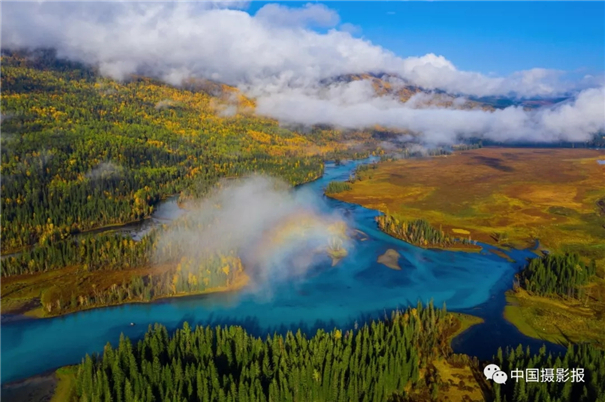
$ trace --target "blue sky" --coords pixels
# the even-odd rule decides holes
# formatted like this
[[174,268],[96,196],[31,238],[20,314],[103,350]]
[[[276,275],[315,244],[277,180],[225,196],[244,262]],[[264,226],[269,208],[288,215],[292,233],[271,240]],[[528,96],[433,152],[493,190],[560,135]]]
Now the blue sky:
[[[376,2],[335,1],[322,3],[338,12],[342,23],[351,23],[361,28],[359,35],[402,56],[419,56],[428,53],[443,55],[461,69],[503,75],[536,67],[574,71],[579,75],[605,71],[605,2],[490,2],[408,2],[404,1]],[[247,11],[253,13],[267,3],[263,2],[252,2]],[[308,2],[282,2],[285,6],[296,7]]]

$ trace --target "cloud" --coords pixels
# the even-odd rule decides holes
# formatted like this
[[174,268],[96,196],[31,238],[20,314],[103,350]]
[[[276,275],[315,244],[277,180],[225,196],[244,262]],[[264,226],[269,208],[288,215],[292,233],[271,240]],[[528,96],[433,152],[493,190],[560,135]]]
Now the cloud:
[[321,4],[313,4],[309,3],[300,8],[292,8],[278,4],[268,4],[262,7],[255,15],[255,19],[270,25],[286,27],[306,27],[310,26],[328,28],[336,26],[340,20],[339,16],[336,12]]
[[[216,252],[225,255],[230,252],[237,252],[254,283],[266,291],[267,282],[304,276],[315,264],[328,245],[337,237],[346,242],[344,222],[337,212],[325,213],[320,208],[322,200],[313,192],[302,189],[295,191],[281,181],[263,176],[253,176],[241,180],[233,181],[223,181],[215,191],[196,205],[189,205],[184,226],[177,221],[160,231],[156,257],[159,261],[166,257],[165,253],[174,252],[174,245],[179,245],[177,256],[195,259]],[[335,232],[336,227],[340,228],[340,232]]]
[[546,109],[537,113],[540,126],[549,132],[554,133],[559,137],[572,138],[592,133],[605,131],[605,87],[589,89],[582,92],[574,101],[563,104],[551,109]]
[[112,178],[121,176],[123,171],[122,167],[113,163],[114,162],[108,161],[110,162],[101,162],[87,173],[85,174],[88,179],[94,180]]
[[362,32],[362,28],[360,26],[349,23],[344,23],[339,26],[339,30],[345,32],[346,32],[352,35],[358,35]]
[[584,90],[572,101],[552,107],[528,111],[516,106],[494,111],[475,110],[459,110],[450,108],[432,107],[417,108],[419,100],[430,96],[425,94],[413,97],[404,104],[391,97],[371,97],[369,82],[359,81],[348,84],[344,84],[320,93],[298,90],[292,90],[259,98],[257,109],[258,113],[267,114],[287,122],[309,124],[334,124],[344,128],[371,127],[378,124],[384,127],[409,130],[420,135],[420,140],[428,144],[451,144],[465,138],[484,138],[496,141],[532,141],[541,142],[564,141],[588,141],[594,133],[605,130],[605,87]]
[[141,4],[137,3],[3,3],[2,47],[56,47],[60,55],[99,65],[102,73],[121,80],[140,69],[175,83],[183,77],[194,76],[217,79],[233,85],[267,85],[271,87],[298,86],[339,75],[378,72],[398,74],[412,83],[427,88],[478,96],[507,94],[513,92],[523,96],[543,95],[548,96],[574,89],[576,84],[563,81],[561,72],[541,69],[520,72],[507,77],[490,77],[474,72],[460,71],[445,57],[432,54],[416,57],[403,58],[364,39],[352,37],[344,23],[339,30],[331,29],[323,33],[307,28],[311,26],[327,28],[336,26],[340,19],[336,12],[323,5],[311,4],[296,8],[275,4],[264,5],[254,16],[242,10],[220,8],[214,3]]
[[156,103],[156,105],[154,106],[156,110],[160,110],[170,108],[177,106],[177,102],[174,101],[170,99],[164,99]]
[[[309,124],[320,122],[354,128],[381,125],[408,129],[423,134],[432,141],[452,141],[456,138],[479,135],[494,139],[580,140],[586,138],[588,130],[603,127],[602,114],[585,99],[602,106],[602,89],[589,89],[603,85],[603,76],[586,76],[579,81],[568,80],[565,72],[536,68],[501,77],[460,70],[442,55],[431,54],[404,58],[367,40],[352,36],[347,23],[341,24],[337,12],[323,5],[311,4],[296,8],[275,4],[265,5],[253,15],[221,3],[144,4],[139,3],[2,3],[2,48],[54,47],[60,56],[97,65],[102,74],[121,80],[134,73],[156,76],[173,85],[180,85],[187,78],[208,78],[237,86],[251,96],[257,97],[258,111],[286,122]],[[324,86],[323,82],[344,74],[387,73],[402,77],[391,81],[396,87],[411,84],[429,90],[442,90],[456,95],[449,108],[422,105],[419,97],[405,105],[391,97],[377,97],[368,82]],[[512,95],[522,97],[559,95],[584,90],[569,105],[543,111],[527,112],[517,107],[493,112],[456,110],[464,106],[464,97]]]

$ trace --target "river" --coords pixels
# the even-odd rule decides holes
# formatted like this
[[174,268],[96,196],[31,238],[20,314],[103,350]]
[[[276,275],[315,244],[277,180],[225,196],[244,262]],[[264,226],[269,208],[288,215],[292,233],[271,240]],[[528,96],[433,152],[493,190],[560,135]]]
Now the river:
[[[332,268],[329,259],[315,268],[303,279],[272,284],[270,289],[195,297],[174,298],[147,304],[133,304],[90,310],[55,318],[6,322],[2,324],[1,363],[1,382],[20,379],[68,364],[78,363],[86,353],[101,352],[107,342],[117,345],[121,332],[132,339],[141,338],[150,324],[160,323],[172,330],[184,323],[220,325],[236,324],[261,337],[273,332],[299,328],[310,334],[319,328],[351,328],[372,319],[383,317],[392,310],[432,300],[438,307],[446,303],[448,309],[473,314],[484,318],[485,322],[470,329],[453,341],[454,351],[489,360],[496,352],[498,347],[515,346],[522,343],[536,350],[544,343],[525,336],[503,318],[504,292],[511,287],[514,275],[527,258],[535,255],[528,250],[514,250],[505,252],[516,262],[512,263],[488,251],[491,246],[485,244],[482,253],[472,253],[422,249],[391,237],[379,231],[374,219],[379,213],[360,206],[322,197],[322,209],[343,214],[350,227],[366,233],[368,238],[354,240],[348,256]],[[296,188],[323,194],[324,187],[332,180],[347,180],[357,165],[370,160],[346,162],[339,166],[327,163],[323,178]],[[143,234],[153,222],[160,222],[180,214],[174,198],[160,205],[152,220],[130,232],[135,238]],[[377,257],[390,248],[399,252],[401,270],[392,270],[377,262]],[[547,343],[549,350],[560,351],[561,347]]]

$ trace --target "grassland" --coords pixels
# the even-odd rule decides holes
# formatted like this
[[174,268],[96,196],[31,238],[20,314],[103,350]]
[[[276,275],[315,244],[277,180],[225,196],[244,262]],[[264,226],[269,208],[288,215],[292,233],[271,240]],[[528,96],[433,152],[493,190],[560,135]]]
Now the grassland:
[[450,401],[454,402],[461,401],[484,401],[486,400],[472,367],[468,365],[454,365],[444,359],[433,361],[433,366],[437,372],[442,383],[439,390],[439,401]]
[[584,301],[554,297],[541,297],[534,295],[530,295],[522,289],[508,292],[506,297],[508,304],[505,308],[504,315],[506,319],[512,323],[524,334],[531,337],[548,341],[566,346],[570,343],[589,342],[605,349],[605,280],[597,278],[588,286],[590,290],[589,297]]
[[471,315],[460,313],[450,312],[456,319],[459,324],[454,332],[449,336],[450,342],[456,337],[464,332],[473,326],[485,322],[482,318]]
[[62,367],[55,371],[55,375],[57,379],[57,384],[55,388],[54,393],[50,402],[66,402],[74,400],[76,396],[76,382],[77,366],[65,366],[67,367]]
[[590,285],[589,297],[584,301],[539,297],[534,296],[520,290],[509,292],[505,317],[527,336],[559,343],[590,341],[605,348],[605,280],[605,232],[605,166],[597,164],[597,160],[605,158],[605,151],[578,149],[483,148],[475,150],[463,151],[449,156],[424,159],[408,159],[380,163],[371,178],[353,182],[351,190],[331,195],[335,198],[392,214],[403,220],[425,219],[435,227],[441,227],[447,234],[469,236],[474,240],[504,247],[530,247],[539,239],[541,248],[554,252],[576,252],[587,259],[596,259],[600,275]]
[[[477,370],[470,357],[465,355],[451,355],[447,357],[440,357],[435,359],[429,364],[427,369],[422,371],[422,376],[433,378],[433,382],[438,383],[438,396],[436,400],[440,401],[450,401],[454,402],[463,401],[486,401],[483,390],[485,383],[481,375],[477,376]],[[482,323],[484,319],[466,314],[449,312],[455,319],[455,324],[451,332],[448,336],[450,343],[456,337],[474,325]],[[413,401],[435,400],[429,393],[429,387],[410,387],[406,390],[410,395]]]
[[533,244],[537,238],[543,247],[555,251],[576,251],[585,256],[605,262],[605,214],[598,202],[605,198],[605,167],[595,161],[605,158],[605,151],[582,149],[542,149],[483,148],[455,153],[451,156],[422,159],[407,159],[380,163],[371,178],[353,182],[351,190],[331,195],[335,198],[393,214],[402,219],[426,219],[435,227],[441,227],[451,236],[470,235],[472,239],[491,244],[525,247]]

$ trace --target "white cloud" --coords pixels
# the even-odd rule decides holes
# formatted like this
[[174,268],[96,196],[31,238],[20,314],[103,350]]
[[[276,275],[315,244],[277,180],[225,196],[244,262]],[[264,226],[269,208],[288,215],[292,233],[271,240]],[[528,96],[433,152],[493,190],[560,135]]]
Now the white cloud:
[[360,26],[349,23],[344,23],[339,26],[339,30],[346,32],[352,35],[358,35],[362,32],[362,28]]
[[313,26],[326,28],[336,26],[341,19],[336,12],[321,4],[313,4],[309,3],[301,8],[292,8],[278,4],[268,4],[264,6],[255,14],[255,18],[268,24],[273,25],[287,27],[302,27]]
[[155,257],[161,261],[175,251],[171,245],[178,245],[178,256],[195,259],[210,253],[226,254],[232,251],[236,251],[256,285],[262,286],[264,292],[271,291],[264,286],[270,281],[303,276],[313,266],[314,258],[328,258],[326,251],[332,241],[339,238],[345,248],[351,248],[346,236],[346,225],[339,213],[327,213],[322,211],[320,198],[312,192],[304,189],[292,191],[290,186],[276,179],[260,176],[253,176],[240,180],[222,182],[220,187],[196,204],[187,205],[186,225],[181,225],[178,220],[159,232],[159,241]]
[[2,47],[33,46],[57,47],[61,55],[100,65],[103,73],[119,79],[143,68],[172,82],[185,75],[212,76],[232,84],[268,84],[272,86],[300,86],[322,79],[349,73],[384,72],[397,74],[417,85],[471,95],[504,95],[513,91],[521,95],[552,95],[573,89],[575,84],[562,81],[560,72],[541,69],[520,72],[507,77],[491,77],[475,72],[460,71],[445,57],[431,54],[419,57],[401,58],[389,51],[368,41],[350,35],[347,23],[321,34],[306,26],[335,27],[340,20],[337,13],[323,5],[309,4],[297,9],[275,4],[264,5],[254,16],[240,10],[221,8],[219,3],[142,4],[136,3],[3,3]]
[[447,109],[436,107],[417,108],[419,102],[425,102],[430,95],[424,94],[413,97],[403,105],[396,99],[385,97],[373,97],[369,95],[369,88],[361,82],[352,82],[318,94],[309,91],[291,90],[259,98],[257,111],[277,118],[284,121],[308,124],[333,124],[346,128],[370,127],[376,124],[386,127],[410,130],[421,134],[424,142],[432,144],[450,144],[462,138],[480,137],[498,141],[535,141],[539,142],[562,141],[585,141],[590,139],[595,132],[605,129],[605,87],[583,91],[571,102],[550,108],[527,111],[520,107],[511,107],[495,111]]
[[[338,124],[345,127],[359,127],[380,124],[422,132],[433,140],[451,141],[455,136],[484,135],[493,138],[579,139],[586,137],[588,130],[603,128],[602,89],[586,90],[572,104],[548,111],[528,112],[516,107],[494,112],[413,108],[414,102],[406,105],[387,97],[376,97],[367,82],[322,86],[320,81],[346,74],[381,72],[395,74],[412,84],[431,90],[438,89],[456,94],[480,96],[516,94],[520,96],[552,96],[603,84],[603,77],[586,76],[578,82],[566,81],[564,72],[537,68],[501,77],[460,70],[443,56],[433,54],[403,58],[362,38],[355,38],[348,31],[347,23],[341,24],[337,13],[324,5],[310,4],[297,8],[273,4],[266,5],[253,15],[241,10],[230,8],[220,3],[140,4],[118,3],[2,3],[2,47],[55,47],[61,56],[99,65],[101,73],[121,80],[136,72],[155,75],[174,85],[191,76],[209,78],[238,86],[252,96],[258,97],[259,112],[287,121],[307,123],[320,122]],[[325,32],[318,32],[309,27],[330,28]],[[404,85],[402,81],[394,79],[392,85]],[[462,100],[457,100],[454,106],[459,107]]]

